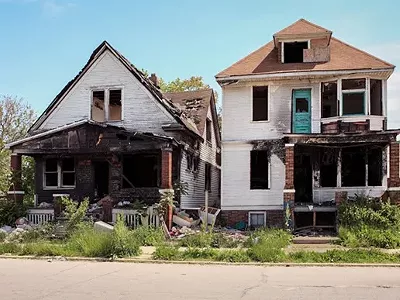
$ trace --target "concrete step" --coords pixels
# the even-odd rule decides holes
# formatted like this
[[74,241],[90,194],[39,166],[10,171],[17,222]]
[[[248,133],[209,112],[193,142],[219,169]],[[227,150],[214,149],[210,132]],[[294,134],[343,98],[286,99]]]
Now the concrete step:
[[338,241],[339,239],[338,237],[328,236],[324,237],[297,237],[293,238],[293,244],[313,244],[311,245],[318,244],[332,244]]

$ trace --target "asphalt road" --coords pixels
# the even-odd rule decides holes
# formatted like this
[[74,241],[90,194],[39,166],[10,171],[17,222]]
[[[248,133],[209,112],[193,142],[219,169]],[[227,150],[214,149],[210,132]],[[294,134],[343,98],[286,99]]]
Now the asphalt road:
[[400,299],[400,268],[330,267],[281,267],[194,265],[115,263],[85,262],[8,260],[0,259],[0,299],[27,299],[31,300],[64,299],[78,300],[95,299],[160,299],[164,300],[191,299],[301,299],[386,299]]

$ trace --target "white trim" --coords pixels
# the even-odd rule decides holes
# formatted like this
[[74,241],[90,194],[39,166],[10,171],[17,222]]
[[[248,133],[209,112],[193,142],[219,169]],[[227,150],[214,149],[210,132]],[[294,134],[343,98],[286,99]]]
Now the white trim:
[[[72,158],[74,161],[74,170],[72,171],[63,171],[61,167],[61,162],[64,158],[47,158],[50,159],[55,159],[57,162],[57,171],[47,172],[46,171],[46,163],[47,159],[44,159],[42,163],[43,184],[42,186],[43,190],[55,190],[70,189],[74,189],[76,186],[76,161],[74,157],[64,157],[67,158]],[[57,186],[47,186],[46,183],[46,173],[57,173]],[[63,179],[63,173],[73,173],[74,175],[74,185],[62,185]]]
[[[387,154],[387,178],[390,178],[390,143],[387,147],[387,148],[386,152],[387,150],[386,156]],[[399,167],[400,169],[400,166]]]
[[[89,114],[89,119],[95,122],[103,123],[107,123],[122,122],[124,119],[124,105],[125,101],[124,96],[124,86],[118,85],[106,85],[102,86],[94,86],[90,88],[90,95]],[[93,92],[95,92],[96,91],[104,91],[104,121],[99,121],[93,120],[92,112],[93,96]],[[119,120],[110,120],[110,110],[109,106],[110,96],[110,91],[114,90],[121,90],[121,119]]]
[[69,194],[52,194],[53,197],[68,197],[71,195]]
[[296,144],[287,143],[289,144],[285,144],[285,147],[294,147],[295,145]]
[[387,80],[382,80],[382,111],[382,115],[386,117],[387,115]]
[[222,205],[221,208],[222,211],[235,210],[246,210],[244,211],[261,210],[267,211],[274,210],[283,210],[283,204],[281,205]]
[[284,42],[283,41],[279,42],[281,43],[281,63],[284,63]]
[[11,195],[12,194],[23,195],[26,193],[23,191],[8,191],[7,193]]
[[285,189],[284,188],[283,193],[295,193],[295,189]]
[[365,90],[367,91],[364,97],[365,99],[366,105],[365,109],[366,115],[370,115],[370,110],[371,105],[370,100],[370,92],[371,94],[370,87],[370,79],[368,76],[366,79],[366,83]]
[[248,225],[250,228],[251,224],[251,215],[258,215],[256,214],[261,215],[262,213],[263,217],[263,222],[264,222],[263,226],[260,227],[265,227],[266,225],[266,212],[264,211],[249,211],[248,214]]
[[400,187],[389,187],[391,188],[387,188],[387,191],[400,191]]
[[364,70],[349,70],[343,71],[345,70],[329,71],[312,71],[294,72],[290,72],[284,73],[286,72],[279,73],[279,72],[268,74],[241,75],[236,75],[220,77],[216,78],[217,82],[228,80],[239,80],[264,79],[286,77],[298,77],[321,76],[335,76],[357,74],[372,73],[389,72],[393,73],[393,68],[388,68],[386,69]]

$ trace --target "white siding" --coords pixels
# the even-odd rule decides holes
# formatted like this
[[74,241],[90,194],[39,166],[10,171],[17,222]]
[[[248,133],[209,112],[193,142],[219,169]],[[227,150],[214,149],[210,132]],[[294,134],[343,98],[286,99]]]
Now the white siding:
[[[204,129],[203,137],[204,141],[200,146],[200,162],[198,171],[194,172],[187,169],[186,151],[183,152],[181,163],[181,181],[188,182],[188,195],[181,196],[181,208],[186,209],[196,209],[204,205],[205,201],[205,162],[212,164],[211,175],[211,191],[209,194],[209,206],[219,206],[220,199],[219,194],[219,189],[220,167],[216,164],[217,142],[214,129],[211,132],[211,146],[206,140],[206,129]],[[211,110],[209,108],[207,116],[211,121],[212,129],[213,127],[213,121]]]
[[275,154],[271,155],[270,189],[266,190],[250,190],[250,152],[253,146],[249,144],[238,144],[240,143],[229,144],[225,143],[223,146],[222,165],[222,191],[221,208],[227,210],[244,209],[242,210],[263,209],[277,209],[282,208],[283,202],[283,192],[285,177],[285,171],[284,164]]
[[130,129],[149,132],[163,133],[161,127],[163,124],[176,122],[137,79],[118,60],[115,56],[107,50],[92,66],[87,72],[67,95],[40,127],[42,129],[49,129],[80,120],[90,118],[91,96],[91,89],[95,88],[110,87],[122,87],[123,91],[123,122],[112,122],[113,124],[120,125]]

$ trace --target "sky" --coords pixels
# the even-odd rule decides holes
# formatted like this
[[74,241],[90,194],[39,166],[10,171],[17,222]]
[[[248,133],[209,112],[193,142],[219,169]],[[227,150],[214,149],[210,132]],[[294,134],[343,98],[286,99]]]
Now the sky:
[[[382,0],[378,2],[366,0],[307,1],[283,0],[278,1],[256,0],[149,0],[0,0],[0,94],[21,97],[39,113],[43,111],[68,81],[72,79],[86,63],[93,51],[105,39],[137,67],[146,69],[168,81],[180,77],[200,76],[220,94],[220,89],[214,78],[216,74],[251,52],[270,41],[275,33],[302,17],[334,32],[333,36],[396,65],[400,65],[400,25],[397,1]],[[388,83],[388,110],[389,128],[400,127],[400,73],[396,70]]]

